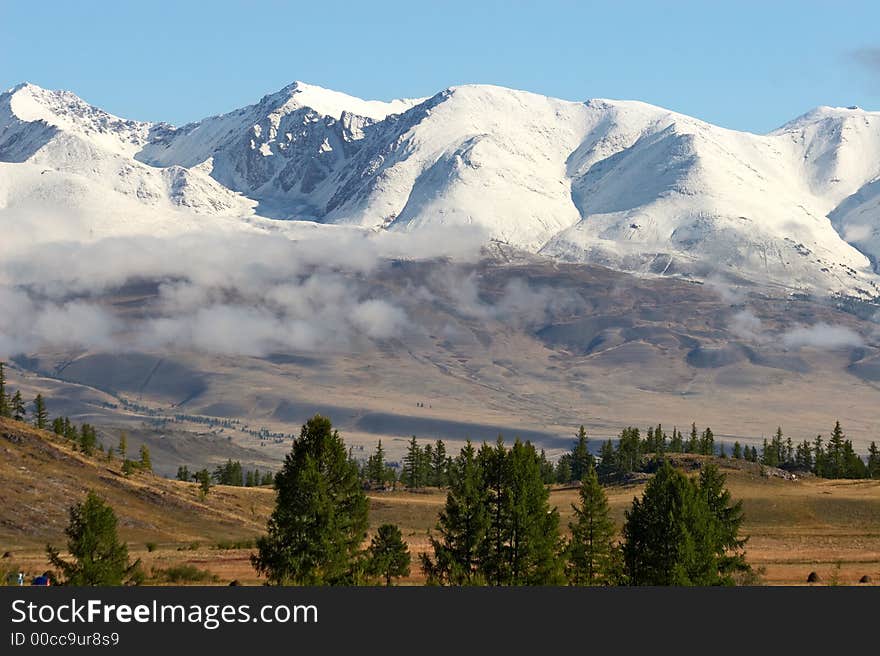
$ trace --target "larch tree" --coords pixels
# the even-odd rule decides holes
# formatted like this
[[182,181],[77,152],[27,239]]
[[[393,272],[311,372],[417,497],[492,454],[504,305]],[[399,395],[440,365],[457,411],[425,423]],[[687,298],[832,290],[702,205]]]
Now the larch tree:
[[47,553],[51,564],[59,569],[66,584],[77,586],[119,586],[134,577],[139,568],[140,560],[130,564],[127,545],[120,541],[117,534],[117,518],[112,508],[93,492],[89,492],[84,502],[71,506],[69,526],[64,530],[68,538],[67,549],[73,558],[72,562],[64,560],[57,549],[47,545]]
[[34,426],[39,429],[46,429],[49,425],[49,419],[48,412],[45,401],[41,394],[38,393],[34,401]]
[[574,519],[569,525],[571,537],[566,550],[567,560],[565,573],[570,584],[576,586],[608,585],[613,582],[615,547],[614,542],[616,531],[610,516],[610,507],[605,493],[600,484],[596,470],[591,465],[583,478],[579,493],[579,505],[572,504]]
[[434,534],[428,534],[432,554],[424,553],[420,555],[421,565],[429,584],[440,585],[475,585],[483,582],[479,572],[481,546],[486,538],[489,524],[484,481],[474,445],[469,440],[450,465],[448,490],[445,503],[439,514]]
[[411,557],[406,543],[398,526],[391,524],[384,524],[379,527],[368,548],[366,570],[369,575],[380,577],[384,581],[386,586],[390,586],[393,578],[409,576],[410,572]]
[[342,440],[329,419],[315,414],[303,427],[275,480],[277,495],[276,506],[268,522],[266,535],[257,540],[258,553],[252,556],[252,563],[256,570],[267,577],[271,585],[329,585],[350,583],[357,572],[368,519],[368,501],[359,481],[357,464],[349,458]]

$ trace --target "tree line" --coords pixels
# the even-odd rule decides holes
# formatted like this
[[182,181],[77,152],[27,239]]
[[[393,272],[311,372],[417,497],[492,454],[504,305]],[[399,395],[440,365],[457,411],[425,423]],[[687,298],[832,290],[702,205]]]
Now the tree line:
[[847,439],[838,420],[831,432],[826,445],[821,434],[811,441],[805,440],[795,445],[790,437],[785,438],[780,426],[769,442],[764,438],[760,461],[764,465],[794,471],[808,471],[820,477],[838,479],[880,478],[880,451],[873,440],[869,446],[867,459],[863,460],[855,451],[851,440]]
[[242,487],[254,487],[273,484],[274,474],[270,471],[260,472],[259,468],[252,470],[244,470],[240,461],[233,461],[229,459],[224,463],[219,465],[211,472],[206,468],[192,472],[187,464],[179,466],[176,476],[177,480],[188,482],[193,481],[200,482],[206,478],[217,484]]
[[[618,480],[636,472],[651,472],[656,468],[658,459],[668,454],[692,454],[737,459],[794,472],[809,472],[822,478],[880,478],[880,449],[872,441],[865,458],[860,457],[837,421],[826,444],[820,434],[816,439],[795,444],[778,429],[771,440],[765,440],[762,449],[735,441],[731,447],[717,440],[710,426],[700,431],[693,422],[687,435],[674,427],[670,435],[660,424],[648,427],[644,433],[637,427],[625,427],[616,439],[608,439],[601,443],[598,455],[593,455],[584,426],[580,427],[572,447],[553,463],[542,449],[538,454],[541,477],[545,484],[571,484],[580,482],[588,469],[594,467],[602,481]],[[422,445],[414,435],[410,440],[398,474],[394,466],[385,459],[385,452],[380,439],[375,450],[359,468],[364,485],[371,488],[383,487],[398,482],[408,489],[428,487],[448,487],[451,461],[442,440]]]

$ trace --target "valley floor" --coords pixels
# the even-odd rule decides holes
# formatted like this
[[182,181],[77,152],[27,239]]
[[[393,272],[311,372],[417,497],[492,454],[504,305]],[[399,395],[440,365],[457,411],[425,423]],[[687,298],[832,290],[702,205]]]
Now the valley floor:
[[[761,571],[762,583],[770,585],[805,585],[809,573],[816,572],[824,584],[856,585],[867,574],[875,585],[880,581],[880,481],[827,481],[821,480],[789,481],[732,475],[727,479],[733,496],[744,500],[746,513],[745,534],[750,536],[746,551],[749,562]],[[251,548],[226,548],[238,541],[249,541],[256,533],[251,525],[228,526],[221,531],[205,518],[193,515],[193,523],[179,538],[159,542],[151,553],[147,550],[143,531],[127,526],[120,531],[128,539],[132,557],[141,558],[148,573],[187,565],[209,572],[217,579],[206,583],[223,585],[235,580],[245,585],[263,584],[250,565]],[[429,549],[426,533],[433,525],[446,497],[443,491],[370,493],[370,518],[372,530],[386,521],[399,524],[413,556],[412,574],[400,583],[420,585],[425,580],[417,566],[417,553]],[[47,566],[44,547],[35,540],[14,536],[3,530],[0,534],[0,545],[12,551],[12,557],[4,560],[1,569],[11,562],[33,574],[41,573]],[[211,493],[238,506],[252,504],[257,508],[256,524],[267,517],[273,493],[269,489],[217,488]],[[616,522],[620,525],[633,497],[641,494],[644,484],[606,487]],[[550,497],[560,510],[563,525],[567,525],[577,493],[575,488],[555,488]],[[63,538],[58,530],[52,542],[63,545]]]

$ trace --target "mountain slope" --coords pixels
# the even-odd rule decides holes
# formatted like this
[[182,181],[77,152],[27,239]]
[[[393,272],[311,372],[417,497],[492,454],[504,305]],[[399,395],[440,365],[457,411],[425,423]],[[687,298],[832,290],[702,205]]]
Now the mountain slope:
[[[489,238],[565,261],[593,262],[628,271],[700,278],[720,274],[771,284],[872,297],[880,292],[870,261],[878,256],[876,182],[880,176],[880,112],[820,107],[766,136],[732,131],[644,103],[603,100],[573,102],[487,85],[454,86],[426,100],[366,101],[298,81],[248,107],[181,127],[124,120],[92,107],[72,94],[21,85],[0,96],[0,209],[54,204],[88,210],[107,206],[106,192],[120,204],[115,216],[138,215],[137,205],[150,209],[158,223],[164,213],[297,219],[403,231],[476,229]],[[147,231],[151,218],[134,221]]]
[[111,503],[119,518],[122,538],[129,540],[181,541],[208,537],[219,540],[256,535],[264,529],[264,518],[274,501],[274,492],[268,488],[243,488],[215,487],[207,497],[202,498],[195,483],[183,483],[140,472],[127,477],[122,474],[119,459],[105,463],[104,456],[88,457],[74,450],[62,439],[21,422],[0,418],[0,477],[5,482],[0,491],[0,536],[5,546],[44,545],[47,540],[63,544],[62,532],[68,521],[68,506],[83,499],[91,489]]
[[[160,221],[162,214],[180,210],[198,214],[237,215],[249,213],[254,203],[219,184],[201,169],[176,166],[161,168],[146,166],[133,158],[152,139],[166,131],[169,126],[124,120],[89,105],[70,92],[49,91],[24,83],[0,95],[0,208],[24,211],[44,211],[49,208],[102,215],[111,213],[120,225],[142,218],[147,227]],[[138,217],[144,208],[150,211],[149,217]]]

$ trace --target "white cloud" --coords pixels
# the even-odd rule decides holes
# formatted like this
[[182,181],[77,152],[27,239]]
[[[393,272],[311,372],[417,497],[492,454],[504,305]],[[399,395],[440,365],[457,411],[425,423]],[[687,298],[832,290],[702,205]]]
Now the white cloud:
[[819,323],[811,326],[801,326],[793,329],[782,335],[781,340],[785,348],[794,349],[805,347],[809,347],[821,349],[832,349],[863,346],[864,341],[860,335],[848,327],[831,325],[826,323]]

